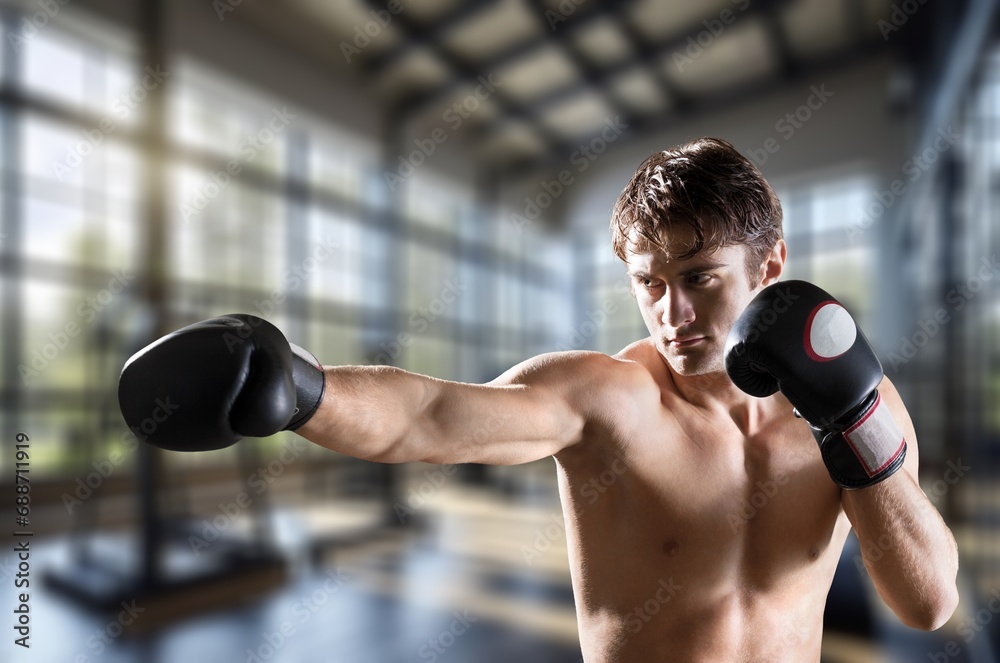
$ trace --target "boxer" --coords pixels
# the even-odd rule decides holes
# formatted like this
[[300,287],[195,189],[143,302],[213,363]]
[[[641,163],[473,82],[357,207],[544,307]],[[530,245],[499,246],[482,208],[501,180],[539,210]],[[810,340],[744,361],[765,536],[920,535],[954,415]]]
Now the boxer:
[[850,314],[829,295],[810,283],[780,280],[786,258],[780,202],[757,168],[724,140],[705,138],[651,156],[641,164],[615,204],[611,223],[614,251],[626,264],[631,290],[650,334],[612,356],[586,351],[556,352],[529,358],[485,385],[446,381],[387,366],[323,366],[267,322],[249,315],[229,315],[192,325],[165,337],[131,358],[123,370],[118,394],[125,419],[133,428],[148,418],[158,399],[172,398],[173,413],[140,432],[145,441],[171,450],[205,450],[288,429],[327,449],[378,462],[519,464],[553,456],[564,515],[582,651],[587,662],[819,662],[825,600],[847,536],[853,526],[877,593],[905,626],[936,630],[957,608],[957,548],[952,534],[917,483],[918,445],[906,408]]

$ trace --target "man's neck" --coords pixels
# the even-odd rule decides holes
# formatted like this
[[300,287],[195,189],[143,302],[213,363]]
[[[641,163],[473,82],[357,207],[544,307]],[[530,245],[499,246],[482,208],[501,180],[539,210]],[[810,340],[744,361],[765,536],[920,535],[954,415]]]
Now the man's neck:
[[760,427],[761,422],[771,409],[772,398],[756,398],[745,393],[735,385],[724,370],[689,376],[678,374],[663,360],[667,372],[681,397],[695,407],[715,412],[719,412],[729,416],[743,433],[747,434]]

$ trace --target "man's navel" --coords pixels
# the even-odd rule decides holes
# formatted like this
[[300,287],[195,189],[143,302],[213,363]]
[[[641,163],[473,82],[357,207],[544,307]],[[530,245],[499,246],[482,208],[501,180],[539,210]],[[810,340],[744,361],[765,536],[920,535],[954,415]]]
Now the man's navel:
[[680,547],[678,542],[673,539],[667,539],[662,546],[662,550],[665,555],[670,556],[675,556],[678,552]]

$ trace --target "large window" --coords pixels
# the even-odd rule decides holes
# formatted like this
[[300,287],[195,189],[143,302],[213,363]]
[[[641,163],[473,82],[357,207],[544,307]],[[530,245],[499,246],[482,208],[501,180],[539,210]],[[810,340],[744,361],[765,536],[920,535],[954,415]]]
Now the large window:
[[[995,455],[1000,441],[1000,348],[1000,292],[997,259],[1000,254],[1000,186],[1000,84],[1000,48],[994,48],[984,61],[978,85],[969,96],[962,119],[964,129],[958,147],[964,163],[961,179],[964,189],[957,205],[953,226],[941,229],[941,241],[955,252],[953,257],[960,270],[958,283],[949,283],[948,288],[938,287],[939,294],[963,284],[967,290],[959,298],[968,302],[964,311],[954,311],[954,317],[961,317],[958,347],[962,349],[961,364],[969,419],[977,450],[984,455]],[[992,272],[992,278],[982,278]]]
[[[533,353],[555,349],[572,317],[570,255],[562,239],[513,228],[493,206],[481,203],[474,190],[422,169],[392,196],[380,172],[380,144],[180,53],[169,54],[169,62],[148,66],[140,61],[136,40],[109,29],[80,29],[62,15],[32,37],[20,51],[2,48],[2,86],[13,92],[0,107],[0,206],[0,286],[7,331],[18,330],[3,343],[3,401],[0,422],[8,434],[14,425],[37,434],[41,473],[68,468],[121,443],[122,426],[113,388],[123,362],[142,340],[140,285],[146,277],[148,252],[163,252],[166,262],[168,325],[172,327],[237,310],[266,317],[327,363],[390,363],[445,379],[487,380]],[[165,239],[163,246],[147,246],[147,155],[143,147],[149,85],[161,86],[166,96]],[[17,14],[2,16],[16,25]]]
[[[2,350],[3,433],[11,440],[14,426],[30,431],[38,441],[32,467],[42,475],[65,468],[88,452],[81,443],[96,427],[101,413],[112,407],[102,381],[113,370],[107,331],[117,325],[123,298],[137,283],[139,252],[137,248],[139,166],[133,133],[140,116],[128,106],[134,86],[132,44],[109,31],[106,44],[54,24],[47,24],[25,39],[12,40],[20,31],[6,32],[0,71],[6,98],[24,100],[0,107],[0,271],[4,334]],[[3,13],[4,25],[20,25],[17,14]]]
[[800,181],[772,183],[782,203],[784,214],[783,228],[788,250],[784,279],[799,279],[811,281],[829,292],[849,309],[863,330],[873,334],[874,287],[876,233],[859,224],[860,215],[878,187],[874,176],[863,174],[832,175]]

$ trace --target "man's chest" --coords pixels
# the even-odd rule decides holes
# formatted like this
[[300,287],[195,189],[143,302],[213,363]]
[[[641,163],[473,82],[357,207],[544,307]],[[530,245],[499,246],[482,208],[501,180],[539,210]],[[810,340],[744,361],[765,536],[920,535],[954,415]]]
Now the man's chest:
[[683,424],[667,418],[630,435],[625,443],[565,467],[564,498],[569,496],[577,526],[584,532],[580,540],[600,554],[610,541],[627,541],[632,562],[699,575],[758,574],[764,584],[784,571],[812,567],[816,561],[838,557],[844,529],[839,489],[831,482],[808,427],[799,420],[783,420],[745,437],[736,427],[705,418],[687,417]]

